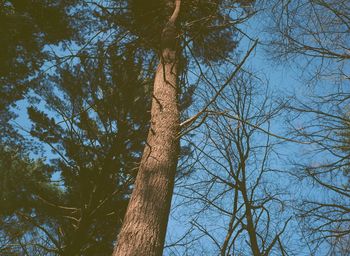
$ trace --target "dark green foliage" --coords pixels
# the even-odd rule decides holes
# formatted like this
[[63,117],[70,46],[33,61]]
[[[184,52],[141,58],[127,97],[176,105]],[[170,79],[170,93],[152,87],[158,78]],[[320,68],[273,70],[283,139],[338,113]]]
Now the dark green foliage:
[[[53,169],[39,160],[35,161],[30,160],[28,156],[22,155],[6,146],[1,145],[0,150],[0,225],[0,238],[1,240],[0,255],[22,255],[23,250],[20,246],[20,242],[36,243],[39,236],[37,226],[42,226],[45,230],[49,230],[55,227],[56,221],[54,217],[58,213],[42,201],[43,197],[48,200],[57,202],[61,199],[63,192],[61,188],[51,182],[51,176]],[[27,250],[33,255],[37,252],[34,248],[35,244],[27,246]],[[44,239],[40,245],[50,247],[51,242],[47,244]],[[17,246],[8,246],[9,243],[17,244]]]
[[79,34],[76,26],[73,27],[73,21],[75,17],[71,11],[78,1],[74,0],[40,1],[42,0],[0,0],[0,103],[0,139],[2,143],[6,143],[17,144],[17,147],[22,145],[23,141],[19,134],[9,125],[9,121],[17,116],[11,110],[17,100],[22,99],[25,93],[31,88],[35,87],[35,83],[30,82],[37,76],[42,65],[51,58],[44,47],[47,45],[56,45],[65,40],[70,40],[79,36]]
[[0,50],[0,92],[2,96],[0,100],[0,108],[4,108],[15,100],[21,98],[22,94],[29,86],[26,82],[29,78],[34,76],[44,62],[48,57],[43,48],[47,44],[56,44],[65,39],[71,39],[76,32],[71,26],[71,18],[67,13],[71,6],[75,4],[75,0],[46,1],[32,0],[1,0],[0,3]]
[[[97,52],[97,59],[81,59],[81,62],[72,68],[65,66],[58,69],[58,74],[50,77],[51,83],[42,88],[48,107],[59,114],[63,120],[56,120],[48,118],[44,113],[33,108],[29,108],[29,115],[34,124],[31,134],[50,145],[60,157],[54,161],[54,165],[60,172],[65,192],[65,201],[63,205],[73,206],[79,210],[71,216],[81,220],[77,223],[70,220],[63,228],[63,239],[66,246],[62,254],[67,255],[83,254],[87,255],[110,254],[112,247],[112,243],[123,218],[127,203],[131,185],[136,173],[136,165],[141,154],[148,124],[148,95],[144,88],[145,79],[141,74],[141,63],[134,57],[132,52],[125,52],[122,56],[112,55],[105,56],[102,46]],[[60,93],[52,91],[55,86]]]
[[[59,192],[59,188],[49,185],[52,169],[40,161],[32,161],[27,157],[22,157],[15,151],[6,148],[3,145],[0,149],[1,154],[0,165],[0,176],[1,182],[0,186],[1,196],[0,210],[1,214],[12,214],[20,209],[25,212],[30,212],[33,207],[38,204],[35,194],[43,194],[48,195]],[[18,186],[18,184],[22,184],[22,186]]]
[[[52,183],[59,185],[56,190],[46,191],[38,188],[43,177],[28,179],[25,174],[15,175],[23,169],[15,166],[10,172],[19,178],[11,184],[17,188],[11,200],[11,210],[2,211],[1,215],[4,220],[14,218],[18,212],[27,217],[34,217],[29,221],[23,217],[17,226],[28,225],[16,242],[23,241],[25,237],[30,237],[42,245],[35,231],[45,229],[56,239],[50,239],[47,234],[38,233],[49,239],[47,247],[54,248],[59,255],[107,255],[111,253],[114,241],[125,212],[140,156],[143,149],[149,120],[149,96],[146,84],[153,83],[142,71],[142,62],[129,50],[118,56],[113,52],[105,53],[105,49],[101,43],[98,50],[92,54],[95,58],[89,58],[87,51],[75,66],[64,65],[57,69],[57,73],[49,76],[37,91],[45,102],[46,110],[40,110],[36,107],[28,107],[28,114],[32,124],[31,135],[50,147],[54,154],[50,164],[37,171],[39,175],[44,175],[46,184],[50,184],[52,172],[61,181]],[[27,191],[27,181],[40,190]],[[6,194],[13,187],[7,186],[4,190]],[[30,221],[36,221],[38,225],[33,225]],[[16,194],[19,200],[14,200]]]
[[[232,6],[238,10],[242,6],[251,6],[254,1],[210,1],[192,0],[190,1],[184,1],[181,5],[181,12],[178,20],[179,26],[178,37],[182,42],[182,47],[186,47],[188,44],[192,45],[194,55],[205,61],[218,61],[223,58],[237,46],[235,35],[235,26],[233,26],[235,15],[224,9],[232,10],[224,7]],[[133,43],[146,49],[155,51],[159,51],[161,47],[161,36],[163,28],[174,8],[173,1],[165,1],[153,0],[149,1],[135,0],[130,1],[115,1],[114,12],[110,14],[114,25],[120,26],[129,31],[134,35]],[[238,14],[244,16],[241,8]],[[124,5],[127,8],[119,8]]]

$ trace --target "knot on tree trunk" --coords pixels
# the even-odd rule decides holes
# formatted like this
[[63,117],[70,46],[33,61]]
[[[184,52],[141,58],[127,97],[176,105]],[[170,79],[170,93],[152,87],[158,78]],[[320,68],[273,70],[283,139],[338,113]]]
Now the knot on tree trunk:
[[162,50],[167,48],[171,49],[175,49],[177,44],[178,31],[176,26],[174,23],[170,22],[168,22],[165,26],[162,32],[161,39],[161,46]]

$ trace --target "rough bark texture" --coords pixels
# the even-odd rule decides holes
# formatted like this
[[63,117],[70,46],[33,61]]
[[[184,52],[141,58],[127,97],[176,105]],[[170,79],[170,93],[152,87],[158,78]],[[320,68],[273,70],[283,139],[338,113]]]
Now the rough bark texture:
[[[176,44],[171,44],[165,43],[161,52],[161,59],[156,72],[153,91],[153,95],[151,113],[151,126],[141,161],[133,192],[128,207],[113,256],[161,256],[163,251],[165,237],[172,196],[179,149],[179,141],[178,137],[179,129],[179,118],[178,99],[176,56]],[[163,39],[167,42],[171,41],[176,42],[176,33],[172,33],[175,26],[175,21],[178,14],[180,1],[177,0],[174,12],[164,29],[162,37],[167,36]],[[168,37],[173,34],[172,38]]]

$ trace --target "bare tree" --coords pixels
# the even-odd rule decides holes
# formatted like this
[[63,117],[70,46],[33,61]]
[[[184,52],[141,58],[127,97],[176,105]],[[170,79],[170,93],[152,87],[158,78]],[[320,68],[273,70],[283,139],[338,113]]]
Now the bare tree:
[[302,67],[303,78],[310,78],[315,85],[307,96],[290,102],[288,120],[292,133],[296,137],[310,145],[299,149],[301,153],[294,162],[299,172],[293,170],[292,174],[311,185],[310,189],[305,189],[298,207],[300,220],[307,240],[311,242],[310,247],[311,253],[316,255],[320,252],[330,255],[346,255],[350,253],[349,248],[346,244],[350,236],[349,171],[349,108],[350,100],[348,63],[349,55],[350,2],[345,0],[336,1],[330,0],[297,0],[293,1],[275,1],[272,7],[273,27],[271,50],[277,58],[291,60],[297,60],[298,65]]
[[178,185],[177,195],[179,199],[178,208],[186,207],[191,217],[191,227],[186,235],[187,239],[183,238],[178,247],[186,245],[185,241],[195,247],[199,251],[201,246],[206,243],[211,245],[202,251],[212,255],[288,255],[284,233],[290,220],[291,214],[286,212],[287,206],[286,198],[287,190],[282,190],[277,181],[283,182],[283,178],[270,164],[275,146],[279,142],[274,139],[275,134],[270,131],[270,122],[283,110],[282,105],[274,104],[269,97],[267,90],[256,86],[254,76],[247,74],[241,74],[238,78],[234,79],[222,93],[217,102],[210,107],[207,111],[208,116],[200,135],[197,140],[203,139],[202,143],[194,144],[196,154],[194,168],[191,178]]
[[[349,120],[346,105],[348,104],[341,95],[323,95],[318,98],[314,97],[313,105],[308,100],[307,104],[300,101],[288,107],[290,110],[290,115],[288,121],[290,125],[294,136],[310,144],[300,151],[304,154],[298,156],[298,160],[294,164],[297,170],[292,172],[300,181],[305,181],[310,187],[311,192],[307,193],[303,193],[298,206],[298,213],[305,235],[311,244],[312,252],[316,254],[318,250],[328,251],[328,255],[348,255],[350,251],[348,246],[345,246],[350,237],[350,207],[349,200],[350,196],[349,179],[349,146],[348,141],[349,137]],[[341,246],[342,253],[339,252]]]
[[295,0],[291,1],[278,0],[269,2],[272,13],[272,23],[270,23],[269,34],[272,40],[269,42],[271,46],[268,51],[275,57],[286,60],[297,60],[297,65],[303,68],[301,71],[316,81],[322,78],[343,80],[348,78],[345,68],[350,55],[349,35],[348,31],[350,27],[350,8],[348,0]]

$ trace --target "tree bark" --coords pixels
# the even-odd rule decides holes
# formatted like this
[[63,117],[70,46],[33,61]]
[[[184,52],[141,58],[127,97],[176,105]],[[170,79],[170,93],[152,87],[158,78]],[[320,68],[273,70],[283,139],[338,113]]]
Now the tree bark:
[[247,180],[246,175],[246,165],[245,163],[246,159],[243,155],[241,150],[239,150],[242,163],[241,162],[242,174],[242,180],[240,184],[240,188],[244,202],[246,210],[246,222],[247,220],[246,229],[247,230],[250,240],[250,245],[252,252],[254,256],[261,256],[261,253],[259,247],[257,238],[257,234],[253,218],[252,211],[252,205],[250,200],[248,194],[246,183]]
[[148,135],[147,142],[145,147],[136,179],[134,188],[117,242],[113,256],[161,256],[163,252],[167,224],[169,215],[179,151],[179,119],[177,73],[177,43],[177,36],[175,23],[180,9],[180,1],[176,0],[174,12],[165,26],[162,35],[162,45],[160,61],[156,71],[152,98],[151,117],[151,126]]

